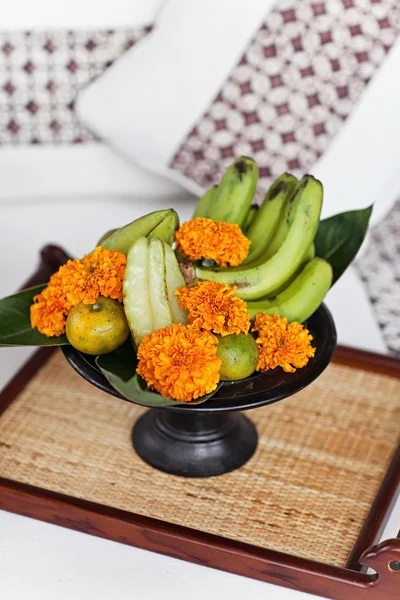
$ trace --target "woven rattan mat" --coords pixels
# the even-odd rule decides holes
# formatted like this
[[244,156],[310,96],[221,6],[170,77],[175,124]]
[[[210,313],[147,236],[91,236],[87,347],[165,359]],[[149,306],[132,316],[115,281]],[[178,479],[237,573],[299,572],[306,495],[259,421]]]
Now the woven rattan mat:
[[400,395],[398,379],[332,364],[316,382],[292,398],[248,413],[257,427],[260,439],[256,454],[244,467],[235,472],[219,477],[191,480],[164,474],[149,467],[134,454],[130,439],[132,425],[143,409],[100,392],[81,379],[67,364],[58,350],[31,381],[0,419],[0,476],[76,497],[233,539],[338,566],[344,566],[387,469],[390,458],[396,447],[400,420]]

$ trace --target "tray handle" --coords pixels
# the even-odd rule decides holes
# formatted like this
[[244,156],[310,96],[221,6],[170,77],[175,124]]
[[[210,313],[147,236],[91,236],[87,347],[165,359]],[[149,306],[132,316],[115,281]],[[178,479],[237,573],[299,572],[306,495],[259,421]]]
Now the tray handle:
[[376,593],[372,597],[377,600],[393,600],[400,597],[400,530],[398,536],[367,548],[360,558],[360,564],[366,567],[373,569],[377,574],[376,579],[372,586]]

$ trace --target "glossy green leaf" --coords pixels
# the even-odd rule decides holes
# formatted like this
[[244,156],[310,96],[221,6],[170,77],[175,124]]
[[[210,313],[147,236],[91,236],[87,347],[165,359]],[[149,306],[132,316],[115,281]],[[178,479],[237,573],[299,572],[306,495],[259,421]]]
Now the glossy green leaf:
[[372,206],[364,209],[340,213],[329,218],[322,220],[319,224],[315,240],[316,256],[323,258],[332,265],[333,272],[333,280],[332,285],[336,282],[355,258],[359,250],[366,235],[372,210]]
[[101,370],[111,374],[124,382],[129,381],[136,373],[137,360],[134,348],[130,339],[128,339],[124,344],[112,352],[107,354],[97,356],[96,363]]
[[[141,405],[153,408],[171,406],[182,405],[182,403],[166,398],[155,392],[150,391],[144,381],[137,375],[136,370],[137,360],[131,343],[128,342],[110,354],[101,355],[96,358],[96,364],[113,388],[128,400]],[[186,404],[194,405],[202,403],[214,395],[221,385],[220,383],[215,391],[198,399]]]
[[48,337],[42,334],[36,329],[32,328],[30,322],[30,307],[33,302],[33,297],[42,291],[47,284],[38,286],[27,289],[10,296],[0,299],[0,346],[55,346],[69,344],[65,335],[54,337]]

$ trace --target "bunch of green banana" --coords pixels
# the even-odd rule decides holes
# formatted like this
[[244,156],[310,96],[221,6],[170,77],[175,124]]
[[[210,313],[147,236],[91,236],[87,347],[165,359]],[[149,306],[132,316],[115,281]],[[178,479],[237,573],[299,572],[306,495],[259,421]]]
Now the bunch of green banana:
[[251,242],[249,254],[245,262],[247,263],[259,257],[269,246],[282,222],[286,222],[286,209],[290,199],[298,182],[297,178],[290,174],[284,172],[271,186],[268,190],[260,207],[254,216],[245,234]]
[[281,292],[273,296],[262,298],[256,301],[251,301],[247,302],[247,309],[251,317],[261,312],[271,315],[279,314],[277,315],[287,318],[289,322],[296,321],[302,323],[307,319],[317,310],[326,294],[330,289],[332,282],[332,268],[328,262],[321,258],[312,258],[305,266],[297,277]]
[[234,161],[234,162],[225,172],[219,184],[210,188],[200,199],[195,210],[194,217],[204,217],[209,218],[215,221],[223,221],[229,223],[235,223],[241,227],[243,226],[252,202],[255,192],[258,180],[258,168],[256,162],[250,158],[243,156]]
[[[255,245],[253,259],[237,267],[223,269],[196,267],[196,275],[198,279],[215,281],[237,286],[237,295],[248,302],[250,314],[273,311],[282,316],[296,315],[296,320],[303,321],[311,315],[322,301],[331,284],[332,276],[330,265],[321,259],[314,259],[315,251],[313,242],[318,226],[323,198],[322,184],[310,175],[305,175],[298,184],[292,175],[284,174],[271,186],[261,207],[255,215],[247,233]],[[262,234],[264,224],[266,241]]]
[[174,252],[169,244],[157,238],[139,237],[131,244],[127,256],[127,262],[123,285],[123,297],[125,314],[135,343],[138,346],[144,336],[160,328],[170,326],[173,322],[187,324],[187,312],[179,306],[178,298],[174,294],[175,290],[184,286],[185,282]]
[[140,237],[145,236],[149,238],[157,238],[171,245],[174,240],[174,235],[179,226],[179,218],[176,212],[172,209],[165,209],[156,211],[143,216],[121,228],[112,230],[103,235],[96,245],[100,245],[109,250],[117,250],[127,255],[129,248],[133,241]]

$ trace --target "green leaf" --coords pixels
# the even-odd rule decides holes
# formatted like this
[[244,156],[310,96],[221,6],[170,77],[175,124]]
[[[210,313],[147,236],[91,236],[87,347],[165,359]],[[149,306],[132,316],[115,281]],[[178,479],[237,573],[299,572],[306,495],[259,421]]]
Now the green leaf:
[[[95,362],[112,387],[126,399],[138,404],[149,407],[161,407],[182,405],[182,403],[166,398],[155,392],[150,391],[144,381],[140,378],[136,372],[137,360],[131,343],[129,341],[113,352],[108,354],[98,356]],[[192,405],[201,404],[214,395],[222,384],[219,384],[215,391],[196,400],[186,403]]]
[[65,335],[54,337],[48,337],[42,334],[36,329],[32,328],[30,322],[30,307],[33,302],[33,297],[44,289],[47,284],[37,286],[23,290],[13,295],[0,299],[0,346],[50,346],[67,345],[68,341]]
[[124,382],[129,381],[136,373],[137,360],[134,348],[130,339],[128,339],[124,344],[112,352],[107,354],[96,356],[96,364],[108,379],[108,373]]
[[332,265],[333,273],[333,278],[332,285],[337,281],[354,259],[360,248],[367,232],[369,222],[373,207],[370,206],[364,209],[351,211],[338,214],[321,221],[318,228],[315,240],[316,256],[323,258]]

